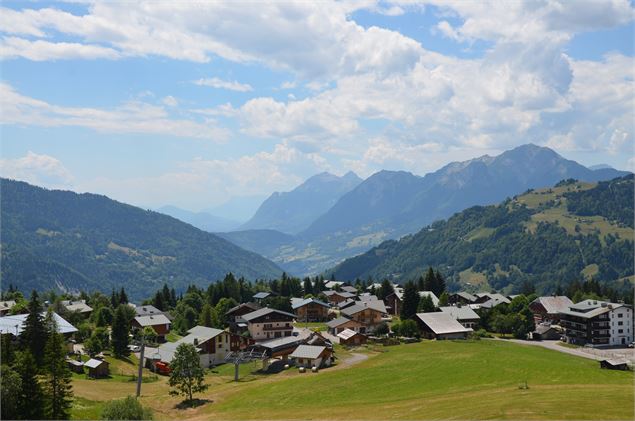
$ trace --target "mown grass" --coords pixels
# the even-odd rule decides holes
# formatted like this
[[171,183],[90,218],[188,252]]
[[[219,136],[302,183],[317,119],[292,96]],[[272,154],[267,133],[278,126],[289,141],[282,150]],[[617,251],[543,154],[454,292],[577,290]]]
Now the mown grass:
[[[431,341],[385,348],[382,353],[371,353],[366,361],[349,367],[325,369],[317,373],[299,373],[294,368],[274,375],[251,374],[249,366],[241,366],[242,382],[232,382],[233,365],[220,366],[205,377],[211,388],[197,397],[210,401],[197,408],[177,409],[181,398],[168,396],[167,378],[161,377],[158,382],[142,385],[142,403],[151,407],[158,419],[475,419],[632,419],[634,402],[632,390],[633,372],[600,370],[597,362],[538,347],[529,347],[503,341],[482,340],[478,341]],[[134,383],[103,382],[97,388],[94,382],[77,379],[74,383],[76,396],[82,399],[73,414],[90,411],[89,404],[100,405],[103,401],[134,394]],[[351,353],[338,347],[336,353],[345,360]],[[528,389],[520,388],[527,382]]]
[[297,322],[293,325],[299,328],[307,328],[314,331],[326,331],[327,327],[325,322],[311,322],[307,323],[303,322]]

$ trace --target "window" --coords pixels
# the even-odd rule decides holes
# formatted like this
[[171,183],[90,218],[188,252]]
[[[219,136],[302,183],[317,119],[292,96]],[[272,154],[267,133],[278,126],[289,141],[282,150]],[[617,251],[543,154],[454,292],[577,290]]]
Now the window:
[[623,329],[618,329],[618,333],[621,334],[623,333]]
[[622,318],[623,316],[622,312],[621,314],[620,312],[618,315],[618,318]]
[[621,322],[620,320],[618,323],[618,326],[622,326],[623,324],[622,320]]

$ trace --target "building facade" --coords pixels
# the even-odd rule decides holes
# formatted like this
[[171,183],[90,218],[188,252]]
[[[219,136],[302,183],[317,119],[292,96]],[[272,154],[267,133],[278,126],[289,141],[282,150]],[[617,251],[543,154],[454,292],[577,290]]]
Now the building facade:
[[560,313],[560,324],[564,329],[564,335],[566,342],[579,345],[587,345],[595,347],[618,346],[625,346],[633,342],[633,308],[627,305],[596,300],[586,300],[571,306],[566,310]]

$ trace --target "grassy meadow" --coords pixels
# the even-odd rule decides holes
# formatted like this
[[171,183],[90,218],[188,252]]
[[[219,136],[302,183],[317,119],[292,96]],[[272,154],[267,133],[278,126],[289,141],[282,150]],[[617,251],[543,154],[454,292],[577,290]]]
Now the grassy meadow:
[[[158,382],[143,384],[142,403],[153,408],[156,419],[459,419],[634,419],[633,373],[601,370],[597,362],[538,347],[528,347],[502,341],[482,340],[478,341],[425,341],[420,343],[382,348],[382,352],[359,351],[369,357],[356,365],[335,367],[315,373],[300,374],[294,369],[271,375],[252,374],[254,365],[241,366],[241,382],[232,382],[233,366],[223,366],[208,374],[209,390],[198,396],[203,404],[195,408],[177,409],[180,399],[168,395],[167,379],[161,376]],[[75,393],[79,399],[73,415],[79,418],[98,413],[103,401],[134,394],[134,383],[77,379],[73,380]],[[351,352],[338,352],[341,362],[351,357]]]

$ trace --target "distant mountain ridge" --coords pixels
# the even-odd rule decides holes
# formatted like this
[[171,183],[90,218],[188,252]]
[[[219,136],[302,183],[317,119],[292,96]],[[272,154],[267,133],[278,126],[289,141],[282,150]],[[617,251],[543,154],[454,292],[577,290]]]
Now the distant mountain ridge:
[[196,227],[204,231],[215,233],[229,231],[236,229],[241,223],[237,221],[217,216],[207,212],[193,212],[179,208],[175,206],[168,205],[157,209],[156,211],[173,217]]
[[255,229],[263,229],[276,230],[288,234],[295,234],[305,229],[318,217],[334,205],[340,197],[359,185],[362,181],[355,173],[349,172],[341,177],[325,172],[311,177],[290,192],[275,192],[261,204],[253,217],[239,228],[241,231]]
[[14,180],[0,179],[2,199],[0,210],[1,230],[2,283],[6,287],[10,283],[25,291],[32,289],[95,290],[110,292],[111,288],[125,287],[131,298],[138,300],[146,298],[165,282],[181,291],[191,284],[203,286],[222,278],[228,272],[251,279],[278,277],[282,271],[277,265],[257,254],[243,249],[224,239],[196,228],[169,216],[118,202],[101,195],[46,189]]
[[413,279],[422,274],[429,265],[440,268],[451,281],[452,288],[479,290],[499,289],[511,293],[518,292],[525,281],[535,285],[539,293],[551,295],[559,284],[564,287],[567,283],[586,278],[613,283],[620,288],[633,288],[627,278],[633,279],[633,225],[633,174],[627,176],[597,183],[565,182],[552,187],[529,191],[497,205],[471,207],[443,221],[438,221],[398,240],[389,240],[360,255],[347,259],[325,274],[343,280],[372,277],[376,279],[389,278],[401,282]]
[[290,272],[299,275],[319,273],[346,258],[363,252],[385,240],[398,238],[404,235],[416,232],[424,226],[472,206],[495,204],[506,198],[519,194],[529,189],[552,185],[561,180],[572,178],[589,182],[610,179],[628,174],[628,172],[606,168],[591,170],[571,160],[567,160],[549,148],[529,144],[520,146],[494,157],[486,155],[463,162],[454,162],[422,177],[403,171],[381,171],[374,174],[340,197],[335,204],[315,219],[308,228],[296,234],[291,242],[281,245],[277,239],[268,245],[264,234],[241,230],[240,235],[229,232],[224,237],[247,249],[258,243],[258,252],[271,259]]

